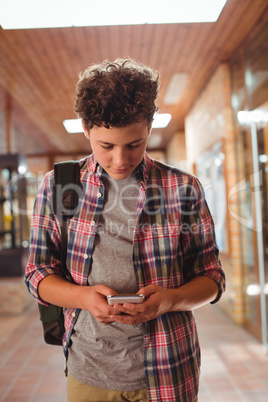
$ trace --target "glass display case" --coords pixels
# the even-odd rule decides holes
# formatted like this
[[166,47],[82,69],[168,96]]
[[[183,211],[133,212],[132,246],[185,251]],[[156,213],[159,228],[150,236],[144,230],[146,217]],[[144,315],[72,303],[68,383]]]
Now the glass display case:
[[219,141],[203,154],[198,157],[196,163],[196,173],[203,186],[207,202],[214,220],[216,238],[219,249],[222,252],[228,253],[228,246],[226,224],[226,187],[224,173],[224,168],[223,166],[225,157],[222,141]]
[[0,277],[21,276],[24,274],[25,265],[27,260],[28,251],[29,227],[26,204],[27,202],[27,191],[26,174],[27,168],[25,160],[20,154],[6,154],[0,156]]

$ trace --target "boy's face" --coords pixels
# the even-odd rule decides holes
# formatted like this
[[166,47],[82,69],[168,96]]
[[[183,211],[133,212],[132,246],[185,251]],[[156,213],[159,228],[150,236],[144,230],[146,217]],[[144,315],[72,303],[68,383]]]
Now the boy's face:
[[141,122],[132,124],[126,127],[120,128],[115,127],[110,129],[102,127],[93,127],[89,132],[84,128],[86,136],[90,141],[93,152],[97,161],[108,174],[113,178],[117,180],[121,180],[127,178],[141,162],[144,156],[150,129],[147,122]]

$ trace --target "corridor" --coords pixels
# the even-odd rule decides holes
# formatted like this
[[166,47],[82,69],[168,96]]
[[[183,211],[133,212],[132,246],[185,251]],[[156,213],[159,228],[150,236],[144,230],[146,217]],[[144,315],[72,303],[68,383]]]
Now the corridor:
[[[217,306],[209,305],[199,309],[195,313],[198,327],[202,353],[202,369],[199,402],[234,402],[238,401],[263,402],[268,401],[268,356],[259,342],[243,329],[230,322],[228,318],[220,312]],[[43,341],[37,306],[34,304],[24,315],[15,317],[0,317],[0,324],[1,329],[0,338],[0,402],[61,402],[66,401],[66,380],[63,373],[64,360],[61,348],[46,345]]]

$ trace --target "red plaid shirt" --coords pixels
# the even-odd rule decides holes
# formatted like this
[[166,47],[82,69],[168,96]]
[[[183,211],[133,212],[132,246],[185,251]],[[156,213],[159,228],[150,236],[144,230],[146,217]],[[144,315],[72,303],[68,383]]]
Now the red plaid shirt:
[[[152,283],[170,289],[178,288],[197,276],[208,276],[217,283],[219,290],[218,297],[214,302],[218,301],[225,288],[225,277],[218,256],[218,250],[215,240],[213,220],[208,209],[200,183],[195,176],[153,160],[146,153],[144,160],[136,174],[137,181],[141,184],[135,222],[133,229],[133,268],[136,274],[137,290]],[[145,324],[144,345],[144,355],[149,401],[193,401],[197,397],[200,365],[200,352],[195,321],[191,311],[167,313]],[[80,285],[87,286],[95,235],[97,231],[99,218],[103,208],[104,185],[101,180],[102,169],[92,155],[80,162],[83,193],[79,200],[79,207],[70,222],[68,233],[67,266],[75,282]],[[26,283],[30,292],[39,303],[46,304],[38,296],[38,285],[43,278],[51,274],[60,274],[60,259],[59,252],[61,239],[59,222],[53,211],[52,204],[54,177],[53,171],[45,176],[37,194],[31,228],[31,242],[29,259],[26,269]],[[66,355],[72,332],[80,310],[68,308],[64,309],[66,330],[63,341],[64,350]]]

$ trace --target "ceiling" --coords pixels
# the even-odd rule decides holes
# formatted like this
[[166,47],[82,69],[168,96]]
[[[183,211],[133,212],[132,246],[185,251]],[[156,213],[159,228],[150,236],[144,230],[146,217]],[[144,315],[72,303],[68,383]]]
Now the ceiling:
[[[154,130],[152,137],[161,136],[158,145],[150,148],[164,149],[171,136],[174,132],[183,130],[185,117],[209,78],[219,63],[228,61],[246,39],[256,29],[256,25],[261,24],[268,19],[268,0],[228,0],[217,22],[211,23],[144,25],[39,29],[17,30],[4,30],[0,28],[0,153],[20,153],[28,155],[48,155],[81,154],[88,153],[89,143],[82,133],[68,135],[62,124],[63,120],[76,117],[73,111],[75,88],[79,73],[91,64],[100,62],[105,59],[113,60],[118,57],[130,57],[140,61],[158,70],[161,75],[161,88],[158,103],[160,113],[171,113],[172,119],[167,128]],[[188,73],[188,81],[180,98],[175,105],[166,105],[164,99],[171,78],[174,73]]]

